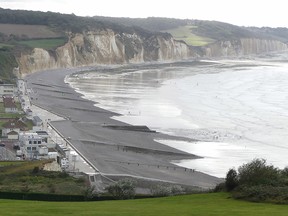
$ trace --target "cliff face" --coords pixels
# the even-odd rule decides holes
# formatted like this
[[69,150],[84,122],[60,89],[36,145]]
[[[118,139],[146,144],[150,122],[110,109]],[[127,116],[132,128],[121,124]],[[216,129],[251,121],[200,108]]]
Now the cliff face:
[[80,34],[76,34],[70,35],[69,41],[63,46],[59,47],[54,51],[49,52],[43,49],[36,48],[29,54],[23,54],[17,59],[21,73],[24,74],[47,69],[73,67],[88,65],[105,64],[139,63],[150,61],[160,61],[184,59],[194,55],[189,47],[183,42],[176,41],[169,35],[154,35],[147,37],[141,36],[135,33],[131,34],[125,33],[116,33],[111,30],[104,30],[100,31],[91,31]]
[[54,51],[49,51],[42,49],[36,48],[29,54],[23,54],[17,59],[20,70],[20,73],[24,74],[47,69],[63,68],[102,64],[113,64],[136,63],[155,61],[170,61],[183,59],[195,56],[216,57],[241,56],[246,55],[264,53],[268,52],[288,50],[287,44],[274,40],[251,38],[245,38],[236,40],[222,41],[201,48],[195,49],[187,45],[183,42],[174,40],[170,34],[161,34],[146,36],[140,35],[135,33],[131,34],[127,33],[116,33],[111,30],[103,30],[101,31],[91,31],[80,34],[71,34],[67,43],[63,46],[59,47]]
[[222,41],[209,45],[204,48],[204,55],[208,57],[220,57],[237,56],[241,56],[245,55],[254,54],[266,53],[276,51],[283,51],[288,49],[288,45],[282,42],[274,40],[263,39],[253,38],[243,38],[238,40]]

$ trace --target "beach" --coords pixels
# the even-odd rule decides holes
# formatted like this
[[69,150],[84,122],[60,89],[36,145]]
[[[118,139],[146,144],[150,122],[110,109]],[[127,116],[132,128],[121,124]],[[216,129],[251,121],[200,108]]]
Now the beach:
[[32,89],[30,96],[32,103],[60,116],[66,120],[55,121],[49,122],[56,128],[97,170],[102,176],[130,176],[136,178],[142,178],[152,180],[162,181],[203,188],[213,188],[216,184],[220,183],[222,179],[209,175],[200,172],[196,169],[190,169],[178,166],[171,162],[186,159],[196,159],[200,157],[181,151],[155,141],[157,139],[170,139],[182,141],[191,141],[187,138],[175,137],[152,131],[143,126],[137,127],[112,119],[111,116],[117,116],[118,114],[100,108],[93,102],[85,99],[64,81],[66,76],[84,70],[89,70],[89,68],[76,68],[74,69],[62,69],[38,72],[26,76],[27,86]]

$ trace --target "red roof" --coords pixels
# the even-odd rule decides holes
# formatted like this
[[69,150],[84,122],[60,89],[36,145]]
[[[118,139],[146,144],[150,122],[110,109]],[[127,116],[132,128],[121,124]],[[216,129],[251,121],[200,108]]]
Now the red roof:
[[10,131],[12,132],[7,133],[7,135],[17,135],[19,134],[15,131]]
[[26,131],[27,125],[20,120],[18,119],[14,119],[16,120],[9,121],[5,123],[4,123],[2,127],[4,128],[11,129],[16,129],[20,128],[19,129],[24,131],[25,129]]
[[17,108],[16,104],[15,103],[13,98],[11,97],[3,97],[4,108]]

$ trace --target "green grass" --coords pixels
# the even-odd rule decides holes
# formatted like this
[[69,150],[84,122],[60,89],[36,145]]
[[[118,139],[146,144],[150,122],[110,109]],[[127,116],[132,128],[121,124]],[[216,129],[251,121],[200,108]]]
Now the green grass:
[[23,161],[0,161],[0,167],[7,166],[16,165],[24,163]]
[[6,175],[15,174],[21,173],[22,174],[24,172],[33,170],[34,167],[41,167],[45,165],[45,164],[50,162],[54,160],[51,159],[47,159],[47,160],[27,161],[20,163],[13,163],[9,165],[11,166],[6,166],[1,168],[0,171],[0,176],[3,175],[8,176]]
[[[14,113],[5,113],[4,103],[2,102],[0,102],[0,114],[1,118],[20,118],[24,116],[24,114]],[[20,112],[21,112],[22,108],[20,103],[18,102],[16,102],[16,105],[19,111]],[[2,125],[7,121],[0,123],[1,127],[2,127]]]
[[8,47],[12,47],[14,46],[10,44],[0,43],[0,48]]
[[105,216],[135,216],[173,216],[177,215],[182,216],[227,216],[269,216],[273,215],[282,216],[287,215],[288,210],[288,206],[282,205],[264,204],[252,203],[230,199],[228,194],[222,193],[218,193],[216,194],[203,194],[173,197],[135,200],[119,201],[84,202],[44,202],[26,201],[0,200],[0,204],[1,208],[0,215],[10,216],[14,215],[29,216],[45,216],[51,215],[55,216],[60,215],[92,216],[96,215]]
[[51,39],[36,39],[30,40],[20,41],[17,43],[24,45],[34,48],[39,48],[48,49],[54,49],[62,45],[66,42],[65,38],[53,38]]
[[[84,193],[87,188],[87,184],[86,179],[79,179],[71,177],[67,173],[61,172],[43,171],[42,168],[45,164],[54,161],[52,159],[48,160],[26,161],[16,163],[0,162],[0,192],[23,192],[56,194],[77,195],[84,195]],[[38,167],[38,171],[35,171],[35,167]],[[1,210],[0,213],[1,216]]]
[[198,28],[195,26],[188,25],[186,26],[178,26],[180,27],[173,29],[167,30],[165,31],[169,33],[176,39],[185,41],[188,45],[197,46],[203,46],[213,42],[214,40],[209,38],[198,36],[194,34],[193,33],[193,28]]
[[5,113],[0,112],[1,117],[4,118],[20,118],[24,116],[24,114],[14,113],[7,113],[3,112]]
[[[5,112],[4,103],[2,102],[0,102],[0,113],[4,113]],[[2,114],[1,117],[3,117]]]

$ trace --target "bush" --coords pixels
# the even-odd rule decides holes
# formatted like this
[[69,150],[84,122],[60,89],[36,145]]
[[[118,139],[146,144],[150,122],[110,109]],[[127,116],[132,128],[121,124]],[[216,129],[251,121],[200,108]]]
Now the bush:
[[226,192],[227,191],[226,187],[226,183],[225,185],[226,182],[222,182],[216,185],[216,187],[211,191],[214,192]]
[[157,185],[151,189],[151,192],[153,196],[160,197],[170,196],[184,194],[184,190],[181,186],[177,185],[168,186],[166,185]]
[[39,166],[37,166],[33,168],[32,173],[35,174],[39,173],[40,169]]
[[238,171],[239,185],[274,185],[279,183],[280,177],[280,171],[272,165],[266,165],[266,160],[262,159],[255,159],[251,162],[243,165],[239,167]]
[[99,195],[96,191],[95,186],[89,186],[85,189],[84,194],[84,198],[87,200],[91,200],[95,197],[99,197]]
[[116,199],[130,199],[134,198],[135,194],[135,181],[134,181],[130,179],[123,179],[107,187],[106,190]]
[[163,185],[158,185],[154,187],[151,190],[152,195],[157,197],[161,197],[170,196],[172,193],[171,188],[167,186]]
[[240,187],[233,193],[233,197],[237,199],[242,199],[255,202],[266,202],[282,204],[287,204],[288,202],[288,187],[277,187],[266,185],[258,185],[256,186],[252,186],[248,187],[246,186]]
[[243,165],[238,168],[238,175],[235,169],[231,169],[229,170],[226,177],[225,185],[228,191],[233,190],[233,198],[243,199],[256,202],[263,202],[284,203],[288,203],[288,168],[280,170],[271,165],[266,165],[266,160],[262,159],[255,159],[249,163]]

